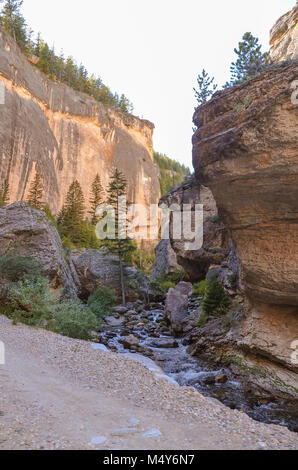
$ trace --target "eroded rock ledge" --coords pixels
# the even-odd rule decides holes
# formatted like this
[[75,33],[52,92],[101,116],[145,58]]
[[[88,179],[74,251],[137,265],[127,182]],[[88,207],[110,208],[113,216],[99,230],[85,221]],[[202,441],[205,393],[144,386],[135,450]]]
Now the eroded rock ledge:
[[211,101],[197,109],[193,121],[199,127],[193,138],[193,161],[198,182],[207,186],[212,191],[221,217],[233,240],[240,266],[240,284],[249,302],[250,310],[241,326],[237,342],[242,349],[256,355],[260,355],[293,372],[291,382],[297,381],[297,365],[293,363],[293,341],[298,339],[298,164],[297,142],[298,106],[291,99],[293,81],[298,79],[298,62],[278,66],[243,84],[216,93]]
[[197,110],[194,119],[199,128],[193,139],[193,161],[198,181],[210,188],[215,198],[220,214],[231,233],[241,263],[242,283],[248,295],[263,302],[293,305],[298,305],[298,277],[297,273],[298,251],[298,226],[297,222],[298,204],[297,194],[298,170],[297,138],[298,106],[291,102],[291,84],[298,76],[298,63],[286,67],[270,71],[240,86],[216,93],[211,101]]

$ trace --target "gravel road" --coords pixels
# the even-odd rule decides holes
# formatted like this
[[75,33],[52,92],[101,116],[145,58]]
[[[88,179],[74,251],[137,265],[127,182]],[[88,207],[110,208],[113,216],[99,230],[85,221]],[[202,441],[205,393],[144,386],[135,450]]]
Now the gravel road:
[[23,325],[13,326],[7,318],[0,316],[0,340],[5,344],[6,356],[5,365],[0,365],[0,449],[80,449],[131,450],[136,449],[155,450],[236,449],[298,449],[298,436],[283,427],[258,423],[239,411],[228,409],[215,400],[202,397],[194,388],[180,387],[158,377],[141,364],[118,354],[94,350],[89,342],[71,339],[40,329],[29,328]]

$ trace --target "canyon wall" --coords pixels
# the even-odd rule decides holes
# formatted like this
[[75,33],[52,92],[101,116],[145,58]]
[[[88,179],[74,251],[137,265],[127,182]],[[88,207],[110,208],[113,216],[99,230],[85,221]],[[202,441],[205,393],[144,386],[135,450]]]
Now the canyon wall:
[[271,46],[269,54],[269,61],[275,63],[290,60],[298,60],[298,0],[294,8],[279,19],[270,31],[270,44]]
[[298,76],[298,63],[293,64],[264,74],[239,86],[218,92],[210,102],[200,107],[195,114],[195,122],[198,128],[193,140],[193,161],[198,181],[210,188],[218,206],[219,212],[235,243],[242,267],[242,283],[247,293],[255,299],[272,303],[298,305],[298,274],[297,270],[298,258],[298,162],[297,143],[298,105],[291,102],[291,84]]
[[45,191],[45,200],[55,214],[61,209],[69,186],[76,179],[80,182],[87,202],[89,200],[91,183],[98,172],[105,188],[108,184],[110,171],[115,166],[124,173],[128,182],[128,197],[130,201],[148,206],[152,203],[157,204],[160,196],[159,173],[153,159],[152,137],[154,126],[149,122],[113,109],[108,109],[88,95],[76,91],[63,84],[50,80],[31,64],[27,60],[11,37],[0,28],[0,83],[5,85],[5,104],[0,104],[0,182],[8,178],[10,185],[10,202],[26,199],[30,185],[36,171],[42,175]]
[[[288,51],[296,51],[297,41],[293,28],[288,27],[287,48],[283,48],[285,56],[277,52],[275,40],[272,48],[271,59],[276,55],[276,62],[261,75],[240,85],[217,92],[210,101],[197,109],[193,120],[198,128],[193,138],[193,161],[197,182],[208,187],[214,196],[220,216],[233,241],[240,266],[240,286],[248,302],[248,310],[237,339],[237,345],[250,352],[283,366],[295,374],[282,380],[297,384],[297,364],[293,359],[293,342],[298,339],[298,155],[297,147],[298,106],[292,84],[298,79],[298,61]],[[287,17],[292,23],[298,9],[297,5]]]

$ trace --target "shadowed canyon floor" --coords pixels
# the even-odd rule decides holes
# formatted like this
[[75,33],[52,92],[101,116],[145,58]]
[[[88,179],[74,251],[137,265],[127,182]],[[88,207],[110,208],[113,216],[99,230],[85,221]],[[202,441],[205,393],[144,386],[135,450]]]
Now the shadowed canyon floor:
[[204,398],[193,388],[176,386],[158,378],[142,365],[113,353],[94,350],[88,342],[70,339],[42,330],[38,330],[23,326],[13,326],[5,317],[0,317],[0,336],[6,347],[6,364],[0,367],[1,388],[0,417],[0,449],[95,449],[295,449],[298,445],[298,437],[283,427],[258,423],[239,411],[229,409],[214,400]]

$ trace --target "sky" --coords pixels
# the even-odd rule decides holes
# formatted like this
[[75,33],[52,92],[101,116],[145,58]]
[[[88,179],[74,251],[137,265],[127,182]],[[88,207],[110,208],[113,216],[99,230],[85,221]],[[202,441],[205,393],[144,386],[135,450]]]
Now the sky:
[[22,11],[30,27],[36,32],[40,31],[45,41],[54,46],[58,54],[62,49],[65,56],[71,55],[79,63],[83,63],[89,72],[99,76],[114,91],[125,94],[134,104],[134,114],[155,123],[154,149],[192,168],[192,118],[196,104],[193,89],[196,85],[196,78],[203,68],[215,79],[220,88],[230,77],[229,70],[231,62],[235,59],[234,51],[245,32],[249,31],[260,39],[265,51],[269,49],[269,31],[278,18],[296,5],[296,0],[84,0],[24,0]]

